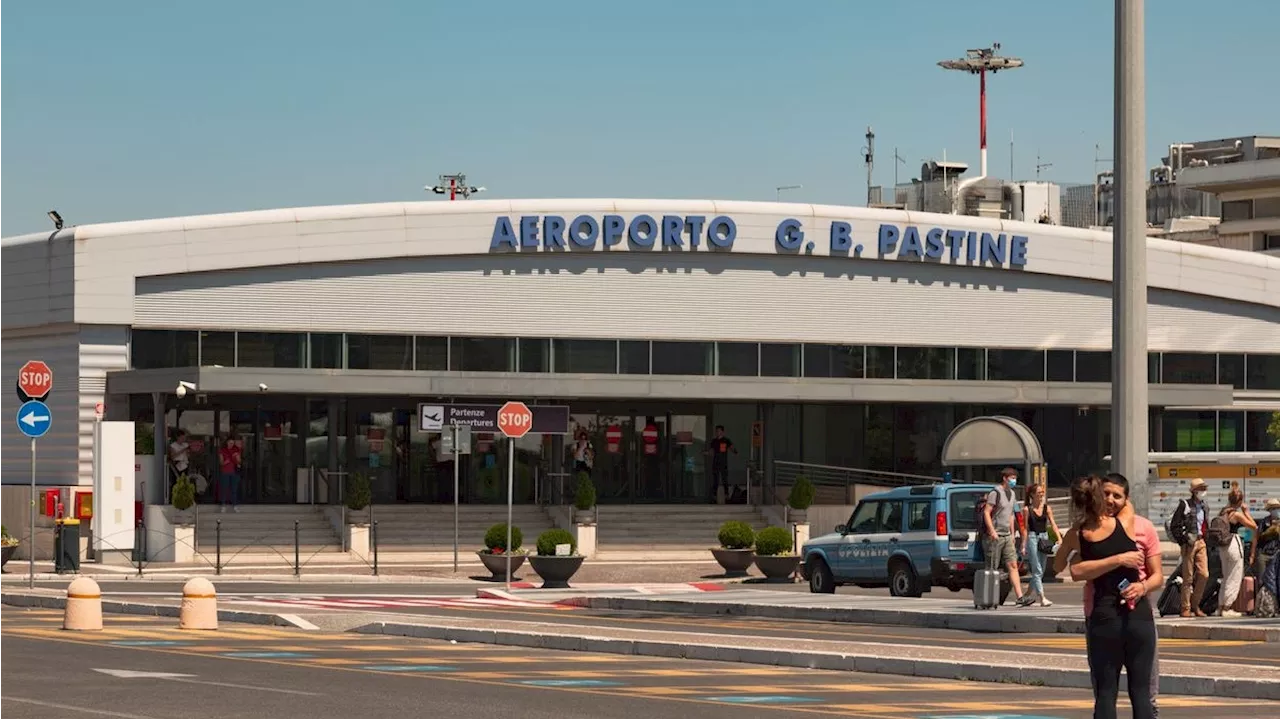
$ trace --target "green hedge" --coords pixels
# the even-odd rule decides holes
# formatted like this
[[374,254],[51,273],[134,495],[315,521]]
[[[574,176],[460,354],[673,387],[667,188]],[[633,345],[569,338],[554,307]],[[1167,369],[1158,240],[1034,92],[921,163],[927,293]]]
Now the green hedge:
[[755,534],[751,527],[742,521],[728,521],[721,525],[718,534],[718,539],[721,547],[727,549],[750,549],[755,542]]
[[[492,553],[502,553],[506,552],[507,532],[507,523],[500,523],[494,525],[487,530],[484,539],[484,543],[487,550]],[[523,539],[522,532],[519,527],[512,525],[511,532],[512,551],[517,551],[522,547]]]
[[556,556],[556,545],[569,544],[571,548],[570,555],[576,555],[577,547],[573,534],[566,530],[557,528],[544,531],[537,537],[537,552],[539,556]]
[[762,556],[778,556],[790,553],[793,547],[793,542],[791,532],[783,527],[767,527],[758,534],[755,542],[756,554]]

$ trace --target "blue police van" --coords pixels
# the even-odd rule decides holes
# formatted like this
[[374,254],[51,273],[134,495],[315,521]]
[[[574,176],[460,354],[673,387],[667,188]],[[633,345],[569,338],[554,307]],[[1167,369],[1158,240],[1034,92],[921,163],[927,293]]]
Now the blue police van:
[[[859,502],[847,523],[836,527],[834,532],[810,539],[801,549],[801,572],[813,593],[832,593],[839,585],[852,584],[861,587],[888,587],[891,595],[899,597],[917,597],[937,586],[956,591],[973,588],[974,572],[984,566],[979,530],[981,521],[976,508],[979,498],[993,489],[992,485],[939,483],[930,485],[902,487],[866,496]],[[1006,578],[1001,587],[1002,602],[1012,589]]]

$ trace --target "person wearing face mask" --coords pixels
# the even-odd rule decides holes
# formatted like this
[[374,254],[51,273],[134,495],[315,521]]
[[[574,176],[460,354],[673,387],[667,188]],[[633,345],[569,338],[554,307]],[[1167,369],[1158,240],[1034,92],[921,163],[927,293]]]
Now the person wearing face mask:
[[1180,501],[1168,523],[1169,537],[1180,545],[1181,553],[1180,573],[1183,579],[1181,590],[1181,616],[1185,618],[1207,616],[1199,608],[1209,576],[1208,568],[1207,547],[1204,539],[1208,529],[1208,509],[1204,499],[1208,487],[1202,478],[1194,478],[1190,484],[1191,497]]
[[1265,501],[1264,511],[1268,513],[1257,524],[1254,541],[1251,547],[1251,554],[1249,563],[1254,569],[1255,576],[1261,577],[1272,557],[1280,553],[1280,499],[1272,498]]

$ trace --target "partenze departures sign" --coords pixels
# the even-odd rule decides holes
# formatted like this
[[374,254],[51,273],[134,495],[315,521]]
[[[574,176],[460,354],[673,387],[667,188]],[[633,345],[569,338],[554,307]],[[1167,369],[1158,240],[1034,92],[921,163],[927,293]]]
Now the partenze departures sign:
[[[737,236],[737,225],[731,216],[722,215],[710,218],[698,215],[680,216],[665,215],[658,219],[642,213],[628,219],[620,215],[607,214],[599,218],[589,215],[580,215],[567,222],[563,216],[547,215],[522,216],[514,221],[508,216],[496,217],[489,252],[518,251],[650,251],[654,250],[695,251],[731,251]],[[1027,262],[1028,236],[975,231],[936,226],[883,223],[876,228],[876,258],[929,261],[1006,268],[1023,268]],[[808,239],[801,220],[788,217],[779,223],[775,232],[775,246],[779,253],[812,252],[816,246],[814,239]],[[863,257],[865,247],[853,241],[851,223],[833,220],[826,238],[831,255]]]

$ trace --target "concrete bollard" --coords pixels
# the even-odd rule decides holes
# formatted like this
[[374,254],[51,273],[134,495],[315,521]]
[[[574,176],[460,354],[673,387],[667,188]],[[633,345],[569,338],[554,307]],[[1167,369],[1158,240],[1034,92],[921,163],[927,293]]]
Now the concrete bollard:
[[209,580],[197,577],[191,579],[184,585],[179,620],[179,628],[186,630],[216,630],[218,626],[216,592],[214,586]]
[[87,577],[79,577],[71,582],[67,589],[67,598],[65,608],[63,629],[77,631],[99,631],[103,629],[101,591],[96,581]]

